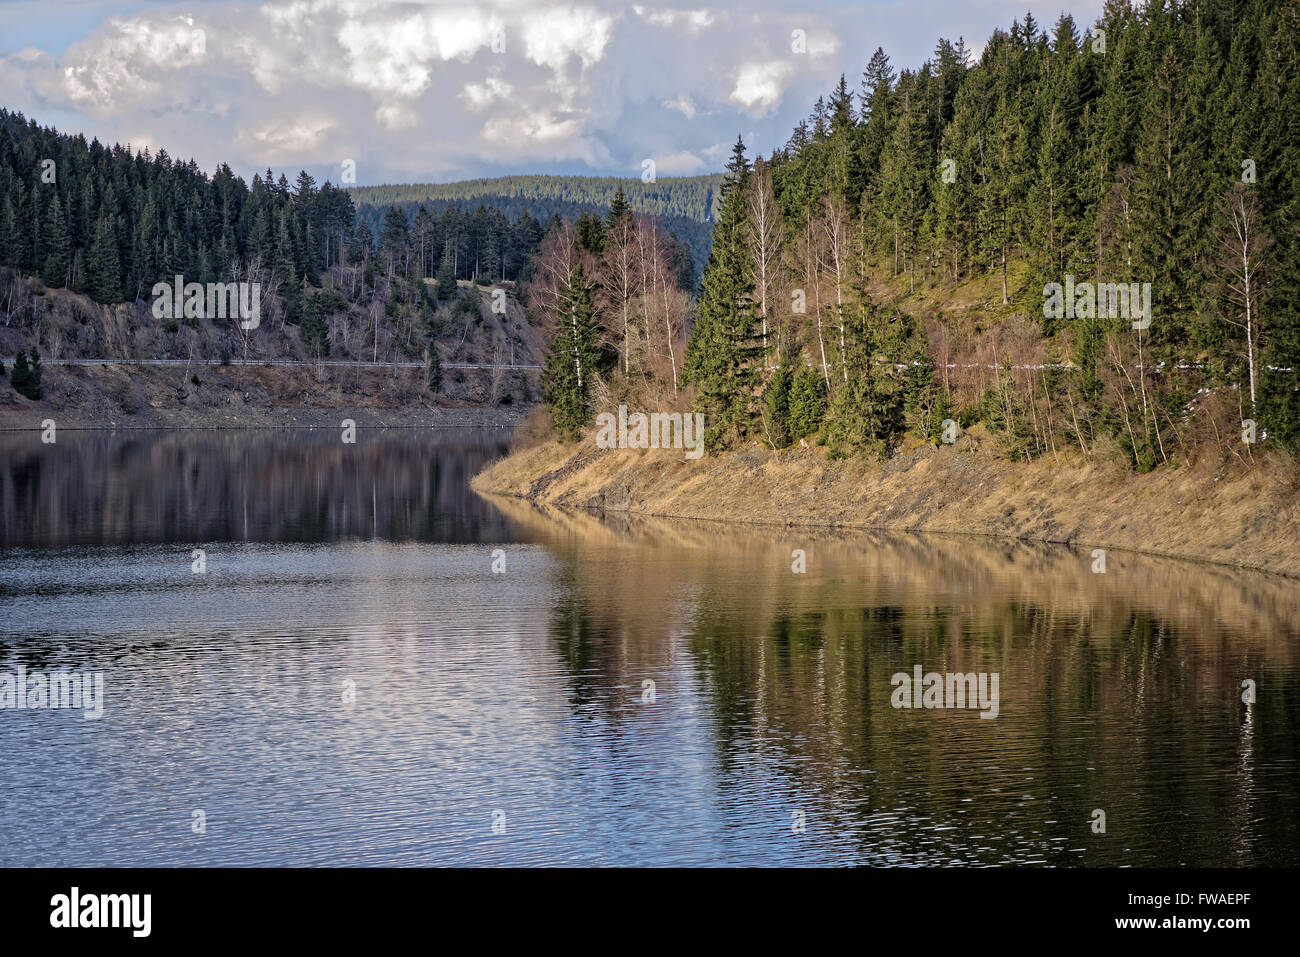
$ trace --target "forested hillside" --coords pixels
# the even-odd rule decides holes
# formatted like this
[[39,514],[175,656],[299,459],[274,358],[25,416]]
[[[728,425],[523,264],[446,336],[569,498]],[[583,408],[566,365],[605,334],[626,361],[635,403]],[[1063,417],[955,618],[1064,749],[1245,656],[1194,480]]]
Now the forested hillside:
[[[5,359],[30,350],[47,358],[194,359],[261,358],[428,362],[427,390],[492,402],[512,394],[527,399],[530,389],[497,371],[481,382],[458,371],[443,378],[440,363],[534,364],[539,360],[537,335],[512,297],[494,301],[486,284],[516,279],[536,253],[543,226],[525,217],[515,223],[449,209],[439,218],[424,211],[409,221],[400,209],[388,209],[376,234],[357,215],[349,194],[300,172],[294,184],[267,171],[247,184],[223,164],[212,177],[162,151],[153,155],[43,128],[19,115],[0,110],[0,351]],[[172,283],[178,274],[188,283],[248,283],[259,288],[260,316],[248,329],[231,317],[156,312],[155,283]],[[33,398],[39,389],[19,389]]]
[[663,226],[688,246],[697,276],[709,252],[711,225],[720,197],[721,173],[705,176],[660,178],[650,184],[634,178],[563,176],[512,176],[437,184],[393,185],[349,188],[361,218],[376,232],[386,210],[395,204],[413,218],[421,205],[441,216],[449,208],[473,212],[474,217],[500,222],[516,222],[526,216],[547,223],[556,217],[574,222],[584,213],[603,216],[621,190],[633,212],[658,216]]
[[[358,213],[350,194],[301,172],[293,183],[269,170],[246,183],[223,164],[212,177],[166,153],[133,152],[126,144],[109,147],[44,127],[17,114],[0,110],[0,265],[11,269],[0,292],[6,321],[0,336],[6,354],[34,347],[49,357],[176,358],[256,357],[406,360],[439,356],[434,341],[445,335],[441,350],[449,360],[487,363],[536,361],[534,337],[511,300],[506,313],[492,312],[491,302],[456,283],[505,284],[528,279],[545,233],[577,231],[594,250],[608,208],[631,213],[619,179],[523,177],[505,181],[516,193],[535,180],[549,185],[532,191],[553,207],[545,224],[522,208],[460,207],[496,180],[434,188],[443,195],[426,203],[403,200],[425,188],[386,188],[394,201],[381,209],[364,204]],[[181,274],[187,283],[244,282],[258,285],[264,321],[254,331],[202,316],[154,317],[152,288]],[[693,286],[696,274],[689,248],[666,229],[666,217],[646,212],[639,219],[653,218],[654,254],[673,295]],[[709,202],[708,176],[633,187],[641,204],[704,216]],[[116,310],[96,310],[84,299],[55,292],[64,289]],[[561,207],[573,215],[566,222],[556,213]],[[706,231],[703,222],[675,216]]]
[[[898,71],[881,49],[867,59],[860,87],[841,80],[781,149],[751,162],[738,141],[728,169],[681,377],[695,409],[706,414],[710,447],[754,440],[777,448],[813,435],[836,456],[866,451],[885,456],[905,440],[951,441],[955,423],[989,434],[1012,459],[1076,452],[1124,459],[1142,471],[1181,459],[1209,443],[1248,457],[1256,443],[1300,444],[1300,139],[1293,122],[1300,107],[1300,6],[1279,0],[1156,0],[1141,6],[1110,0],[1097,24],[1081,25],[1065,14],[1046,31],[1029,16],[992,35],[976,60],[962,41],[940,40],[931,61]],[[568,371],[557,416],[570,429],[594,408],[584,391],[599,375],[630,392],[642,360],[632,352],[587,372],[584,386]],[[593,341],[620,342],[619,329],[595,311]],[[552,355],[584,351],[562,337]]]
[[158,279],[181,273],[201,283],[231,277],[232,268],[245,272],[254,267],[278,276],[286,285],[306,279],[315,284],[322,270],[342,261],[353,238],[355,211],[349,195],[327,183],[320,187],[304,172],[292,186],[284,175],[255,176],[250,187],[224,164],[209,178],[193,161],[177,162],[166,152],[135,152],[123,144],[107,147],[78,135],[62,134],[15,113],[0,110],[0,263],[40,277],[46,285],[87,293],[103,304],[143,298]]

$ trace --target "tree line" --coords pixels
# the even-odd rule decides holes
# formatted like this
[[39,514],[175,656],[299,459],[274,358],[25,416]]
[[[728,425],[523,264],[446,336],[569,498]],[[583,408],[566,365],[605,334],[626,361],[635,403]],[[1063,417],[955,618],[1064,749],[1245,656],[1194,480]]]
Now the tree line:
[[722,175],[662,178],[648,184],[638,179],[570,176],[514,176],[463,181],[454,183],[400,186],[350,187],[349,193],[358,204],[358,214],[375,233],[388,207],[397,206],[413,218],[421,206],[439,215],[448,207],[492,211],[515,223],[526,215],[547,223],[557,217],[575,222],[583,214],[603,216],[619,190],[633,211],[654,216],[687,246],[697,277],[709,252],[712,219],[717,210]]
[[317,285],[321,271],[342,261],[353,239],[355,209],[348,194],[327,182],[320,187],[303,171],[291,185],[284,174],[255,175],[250,186],[223,163],[210,178],[193,161],[177,162],[164,150],[135,152],[120,143],[108,148],[83,136],[58,133],[18,114],[0,110],[0,262],[41,279],[47,287],[66,287],[105,304],[146,298],[154,284],[180,274],[188,281],[207,282],[274,277],[284,289],[294,289],[305,280]]
[[699,176],[656,178],[650,182],[632,178],[574,176],[524,175],[474,179],[444,184],[385,185],[369,187],[352,187],[351,192],[357,203],[381,206],[408,203],[456,201],[467,205],[504,198],[535,202],[574,203],[592,210],[606,210],[620,191],[634,212],[647,213],[666,218],[678,216],[702,222],[710,221],[716,213],[720,173]]
[[308,320],[319,333],[308,290],[321,287],[323,274],[341,267],[362,266],[372,280],[373,265],[408,279],[433,278],[447,262],[453,279],[518,280],[537,250],[545,228],[524,209],[514,220],[483,206],[472,212],[445,204],[438,213],[418,203],[409,212],[393,205],[382,211],[356,207],[349,192],[300,172],[294,182],[269,170],[246,183],[224,163],[209,177],[193,162],[176,161],[165,151],[134,151],[127,145],[107,146],[41,126],[17,113],[0,110],[0,263],[37,278],[48,288],[68,288],[107,305],[148,299],[154,284],[182,274],[187,282],[250,281],[262,284],[263,303],[272,300],[290,323]]

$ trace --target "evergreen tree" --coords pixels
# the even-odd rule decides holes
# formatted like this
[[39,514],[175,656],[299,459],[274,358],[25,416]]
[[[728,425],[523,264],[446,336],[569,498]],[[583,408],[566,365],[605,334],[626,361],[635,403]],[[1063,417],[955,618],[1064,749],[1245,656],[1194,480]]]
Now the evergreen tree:
[[800,438],[816,432],[821,428],[826,411],[827,401],[825,379],[819,371],[811,367],[803,367],[795,374],[792,380],[789,403],[789,427],[791,439]]
[[17,354],[11,379],[11,383],[14,389],[26,398],[35,401],[43,397],[41,360],[34,345],[28,354],[20,350]]
[[60,287],[66,285],[69,267],[68,254],[69,243],[65,220],[57,192],[52,192],[49,200],[48,213],[43,222],[44,235],[42,240],[43,264],[40,277],[47,287]]
[[597,373],[600,360],[592,290],[580,263],[574,271],[571,279],[561,291],[556,324],[543,371],[542,398],[550,411],[555,428],[561,437],[576,441],[590,424],[592,416],[591,397],[593,378]]
[[440,393],[443,381],[443,375],[441,359],[435,343],[431,340],[427,345],[426,368],[426,380],[428,388],[435,394]]
[[121,271],[115,228],[111,215],[101,215],[95,226],[94,237],[88,254],[87,265],[90,293],[95,300],[102,303],[122,302]]
[[697,386],[696,409],[705,415],[705,446],[744,435],[750,428],[749,403],[757,378],[756,360],[760,355],[752,295],[754,286],[745,200],[750,168],[740,137],[734,147],[723,188],[722,208],[714,230],[714,243],[702,277],[694,330],[687,347],[683,369],[685,379]]
[[617,188],[614,198],[611,202],[607,219],[608,226],[612,228],[626,217],[632,216],[632,210],[626,199],[621,182]]
[[326,356],[330,351],[323,307],[319,297],[310,293],[308,284],[304,278],[300,294],[300,335],[305,346],[315,355]]
[[436,290],[436,295],[439,300],[447,300],[454,296],[457,290],[457,283],[450,253],[444,253],[437,275]]

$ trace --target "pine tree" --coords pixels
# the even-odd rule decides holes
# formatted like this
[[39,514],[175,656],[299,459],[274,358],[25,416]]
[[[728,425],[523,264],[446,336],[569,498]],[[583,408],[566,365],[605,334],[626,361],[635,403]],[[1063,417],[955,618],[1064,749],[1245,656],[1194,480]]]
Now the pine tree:
[[310,351],[319,356],[327,356],[330,351],[323,307],[319,297],[310,293],[308,284],[304,278],[300,294],[300,313],[301,319],[299,327],[301,337],[304,344]]
[[49,197],[48,215],[44,218],[42,248],[44,258],[41,273],[41,277],[46,286],[55,288],[66,285],[68,274],[68,238],[65,218],[56,192]]
[[806,365],[794,375],[791,387],[789,405],[789,424],[791,439],[800,438],[818,431],[822,426],[826,411],[827,397],[824,377],[818,370]]
[[26,398],[35,401],[43,397],[41,360],[34,345],[28,354],[20,350],[17,354],[12,375],[10,381],[14,389]]
[[591,398],[593,378],[597,373],[600,356],[598,345],[592,290],[580,263],[574,269],[571,279],[561,291],[556,317],[557,322],[543,370],[542,397],[550,411],[555,428],[562,438],[576,441],[590,424],[592,417]]
[[457,290],[457,282],[450,253],[446,252],[443,257],[437,274],[436,295],[438,300],[447,300],[454,296]]
[[702,277],[695,324],[686,352],[683,368],[684,378],[697,386],[696,409],[705,415],[705,447],[742,436],[750,429],[749,401],[756,383],[761,346],[757,345],[753,299],[752,254],[746,222],[746,196],[750,167],[744,153],[744,145],[739,136],[728,164],[719,219],[715,225],[713,246]]
[[90,293],[95,300],[102,303],[114,303],[122,301],[121,272],[115,228],[111,215],[103,214],[97,221],[87,263]]
[[30,379],[30,368],[25,352],[20,349],[16,356],[9,382],[16,391],[25,396]]
[[615,197],[611,202],[607,219],[608,226],[612,229],[617,224],[626,217],[632,217],[632,209],[626,200],[623,188],[620,182],[616,189]]
[[443,375],[441,359],[436,344],[431,340],[427,345],[426,368],[426,380],[429,390],[435,394],[440,393],[443,381]]
[[855,310],[847,322],[846,347],[849,374],[847,383],[836,388],[831,400],[824,432],[831,455],[842,456],[867,451],[881,457],[887,455],[893,441],[903,426],[904,401],[902,385],[894,373],[892,362],[876,361],[884,343],[877,342],[876,328],[882,321],[876,309]]

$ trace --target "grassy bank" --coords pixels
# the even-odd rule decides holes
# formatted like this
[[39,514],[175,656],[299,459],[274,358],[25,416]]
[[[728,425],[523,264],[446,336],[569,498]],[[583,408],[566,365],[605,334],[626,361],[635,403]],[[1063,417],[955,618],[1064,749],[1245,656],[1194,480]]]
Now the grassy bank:
[[1253,463],[1205,464],[1158,470],[1146,475],[1068,455],[1015,464],[984,452],[964,439],[956,447],[913,447],[882,463],[860,459],[829,461],[820,449],[734,451],[686,462],[679,450],[598,450],[593,443],[562,445],[552,441],[517,451],[476,476],[471,486],[479,493],[521,497],[538,504],[752,524],[869,528],[984,535],[1134,551],[1254,568],[1300,577],[1300,471],[1293,460],[1256,455]]

